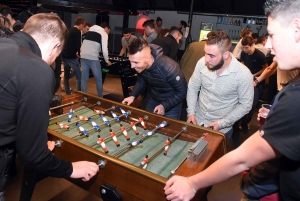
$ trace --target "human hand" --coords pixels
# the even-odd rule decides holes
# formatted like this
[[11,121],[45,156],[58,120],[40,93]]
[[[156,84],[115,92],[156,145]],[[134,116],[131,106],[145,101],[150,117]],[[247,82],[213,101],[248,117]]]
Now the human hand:
[[214,130],[219,131],[220,129],[220,127],[217,121],[213,122],[207,125],[208,128],[212,128]]
[[123,104],[130,105],[134,100],[134,96],[130,96],[126,98],[122,101]]
[[193,114],[194,115],[190,115],[187,120],[188,123],[191,123],[197,125],[197,123],[195,115]]
[[48,141],[47,144],[49,150],[52,151],[54,150],[55,146],[55,142],[53,141]]
[[173,176],[167,181],[165,186],[164,189],[166,197],[167,200],[180,201],[188,201],[192,199],[195,195],[195,193],[191,186],[190,185],[187,177],[177,176]]
[[97,164],[93,162],[84,161],[80,161],[78,162],[74,162],[72,163],[73,169],[73,171],[70,177],[75,179],[80,178],[84,181],[89,181],[92,177],[96,175],[96,174],[99,170],[99,168]]
[[111,66],[112,64],[109,60],[106,64],[107,66]]
[[270,110],[266,108],[263,107],[259,109],[257,117],[257,120],[260,121],[260,117],[266,118],[267,117]]
[[165,110],[164,106],[160,104],[161,105],[159,105],[155,107],[153,112],[157,114],[164,115],[165,114]]
[[256,87],[257,85],[257,84],[254,80],[253,82],[253,86]]

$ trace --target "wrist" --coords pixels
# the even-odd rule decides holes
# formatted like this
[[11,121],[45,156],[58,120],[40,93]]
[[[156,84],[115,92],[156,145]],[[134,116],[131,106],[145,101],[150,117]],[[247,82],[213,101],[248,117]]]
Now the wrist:
[[258,84],[259,84],[259,79],[258,81],[257,77],[255,77],[254,80],[255,83]]
[[185,177],[187,178],[187,182],[194,193],[196,194],[197,192],[191,184],[189,180],[189,177]]

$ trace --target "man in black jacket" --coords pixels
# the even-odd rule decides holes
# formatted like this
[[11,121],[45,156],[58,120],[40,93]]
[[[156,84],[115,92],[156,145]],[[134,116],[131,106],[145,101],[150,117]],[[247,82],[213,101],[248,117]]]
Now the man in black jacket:
[[165,37],[156,38],[156,39],[151,42],[151,44],[154,44],[159,46],[162,47],[164,55],[169,57],[176,61],[177,54],[179,45],[179,41],[180,41],[182,37],[182,32],[176,27],[174,27],[170,29],[170,34]]
[[129,105],[140,95],[144,92],[147,86],[151,87],[147,92],[148,99],[145,108],[148,111],[178,119],[180,115],[182,103],[183,99],[186,97],[187,85],[184,76],[179,67],[178,63],[171,59],[163,55],[161,47],[152,44],[148,45],[147,41],[141,38],[138,38],[133,40],[129,47],[129,59],[131,63],[131,68],[134,68],[138,74],[137,82],[129,97],[126,98],[121,102]]
[[0,39],[1,46],[0,47],[0,120],[0,201],[4,200],[3,195],[4,186],[7,179],[7,171],[9,168],[11,156],[15,144],[17,152],[22,163],[26,167],[30,168],[43,174],[55,177],[62,177],[81,178],[86,182],[97,173],[98,167],[96,163],[88,162],[84,161],[72,163],[58,158],[51,153],[50,149],[54,148],[54,142],[47,142],[47,130],[49,122],[49,108],[53,98],[55,80],[53,71],[50,65],[60,53],[65,42],[65,38],[67,34],[67,29],[65,25],[56,14],[47,14],[43,13],[35,15],[28,19],[22,31],[15,33],[12,37]]

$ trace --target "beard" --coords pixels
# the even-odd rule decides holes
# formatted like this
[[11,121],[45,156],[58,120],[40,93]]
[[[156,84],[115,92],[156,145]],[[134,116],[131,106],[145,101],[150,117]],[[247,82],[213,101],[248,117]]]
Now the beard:
[[225,61],[224,61],[223,57],[222,57],[219,63],[212,67],[213,68],[208,67],[208,64],[206,63],[207,68],[212,71],[214,71],[218,70],[223,66]]

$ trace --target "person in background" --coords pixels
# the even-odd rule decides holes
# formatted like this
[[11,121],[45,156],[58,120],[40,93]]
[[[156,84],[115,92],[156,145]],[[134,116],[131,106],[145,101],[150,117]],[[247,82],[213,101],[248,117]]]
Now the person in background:
[[120,52],[119,56],[127,56],[128,48],[129,44],[135,39],[137,38],[136,36],[132,35],[132,34],[129,28],[125,28],[123,31],[123,36],[121,40],[122,46],[122,48]]
[[259,34],[257,33],[252,33],[252,36],[254,45],[257,44],[258,38],[259,38]]
[[12,27],[9,21],[6,17],[2,16],[0,16],[0,35],[1,39],[3,37],[10,37],[14,32],[12,31]]
[[55,145],[55,141],[48,141],[47,132],[49,121],[49,111],[54,92],[54,84],[55,80],[53,71],[50,66],[63,48],[68,31],[64,23],[56,14],[50,13],[40,13],[29,18],[24,26],[23,30],[13,34],[10,38],[0,38],[0,86],[1,90],[0,95],[0,187],[0,200],[4,201],[4,188],[8,176],[7,174],[11,163],[14,146],[16,147],[17,153],[22,164],[26,167],[45,175],[54,177],[65,178],[79,178],[84,181],[88,181],[98,172],[99,168],[96,163],[84,161],[76,162],[70,162],[56,157],[51,151]]
[[182,57],[185,51],[186,47],[186,40],[187,38],[185,36],[187,23],[186,22],[182,20],[181,22],[180,20],[179,29],[180,29],[182,33],[182,37],[180,41],[178,50],[177,59],[180,64],[180,62]]
[[138,74],[137,81],[129,97],[125,98],[122,103],[129,105],[145,91],[147,86],[150,89],[146,91],[148,97],[144,110],[177,119],[180,117],[181,108],[183,99],[186,97],[186,82],[177,62],[176,62],[168,57],[163,55],[162,48],[159,46],[152,44],[149,45],[143,38],[136,38],[129,46],[129,59],[131,63],[131,68],[134,68]]
[[81,60],[82,72],[81,89],[83,92],[87,92],[87,86],[89,77],[90,69],[93,74],[96,81],[96,85],[97,91],[99,97],[103,97],[102,78],[102,71],[99,59],[99,52],[102,51],[104,59],[108,66],[112,65],[108,57],[108,35],[110,31],[110,26],[106,22],[102,22],[101,26],[96,25],[92,26],[86,34],[85,38],[81,47]]
[[85,35],[89,30],[91,26],[91,24],[90,23],[85,21],[84,26],[82,30],[82,43],[85,37]]
[[[81,17],[77,17],[75,20],[74,26],[69,29],[69,35],[67,39],[66,43],[62,52],[62,58],[64,66],[64,85],[65,91],[67,95],[71,94],[70,86],[69,83],[69,79],[70,79],[75,76],[76,78],[76,82],[77,90],[81,92],[81,73],[79,60],[80,50],[81,45],[82,41],[81,36],[82,36],[81,31],[82,31],[85,24],[85,20]],[[71,69],[73,70],[71,74]]]
[[154,20],[147,20],[143,23],[142,27],[143,25],[144,31],[144,35],[146,36],[145,41],[146,39],[149,45],[157,36],[157,33],[154,28]]
[[168,35],[170,30],[165,28],[164,29],[163,28],[157,36],[156,39],[158,38],[165,37]]
[[157,16],[156,21],[154,25],[154,28],[157,34],[161,33],[159,32],[165,27],[162,26],[162,22],[163,22],[162,18],[158,17]]
[[164,55],[169,57],[176,61],[177,53],[178,49],[178,45],[180,40],[182,36],[182,32],[176,27],[170,29],[170,34],[165,37],[158,38],[154,39],[151,43],[159,46],[162,47]]
[[[277,95],[270,110],[260,108],[258,115],[259,120],[263,113],[268,113],[264,125],[256,132],[247,139],[241,146],[225,155],[218,160],[205,170],[195,175],[188,177],[184,177],[174,176],[167,181],[165,188],[166,199],[174,201],[190,200],[194,197],[197,190],[226,180],[237,174],[249,169],[261,163],[275,158],[279,158],[279,182],[279,200],[284,201],[291,200],[295,201],[300,200],[300,193],[299,189],[300,183],[299,177],[300,173],[300,154],[299,147],[300,133],[299,135],[300,125],[298,119],[300,112],[300,105],[297,100],[300,98],[300,79],[287,85]],[[270,35],[266,44],[266,47],[271,49],[271,54],[275,54],[274,61],[278,63],[278,67],[282,70],[294,70],[299,69],[300,59],[299,53],[300,49],[299,39],[300,35],[300,0],[286,0],[282,1],[274,0],[266,0],[265,5],[265,13],[268,18],[268,31]]]
[[10,7],[3,5],[5,6],[1,6],[0,11],[0,16],[4,16],[5,17],[9,20],[11,25],[12,25],[12,28],[14,32],[20,31],[23,27],[24,25],[25,24],[18,20],[14,20],[13,13]]
[[257,42],[256,42],[254,47],[259,50],[264,54],[266,58],[270,56],[270,53],[271,51],[265,47],[266,42],[267,40],[265,36],[260,36],[259,38],[258,36]]
[[240,37],[241,39],[240,40],[235,47],[232,53],[235,58],[239,60],[240,60],[241,55],[242,51],[242,45],[241,43],[242,39],[246,36],[252,36],[252,31],[248,29],[243,29],[241,32]]

